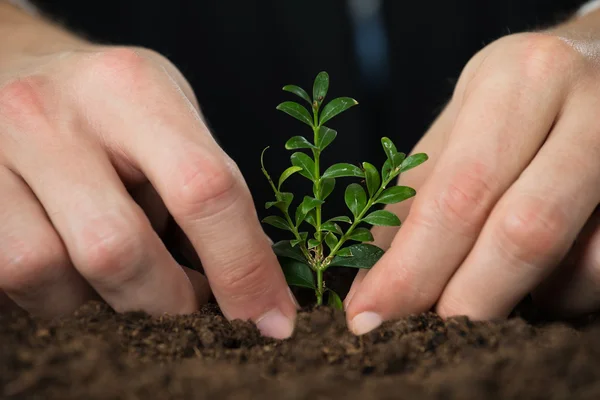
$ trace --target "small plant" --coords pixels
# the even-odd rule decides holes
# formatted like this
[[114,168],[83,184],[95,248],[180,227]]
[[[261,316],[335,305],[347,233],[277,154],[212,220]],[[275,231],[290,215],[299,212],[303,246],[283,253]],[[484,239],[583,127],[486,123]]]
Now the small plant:
[[[323,272],[331,267],[344,267],[370,269],[384,253],[382,249],[366,242],[374,241],[371,232],[360,224],[384,226],[400,226],[401,222],[395,214],[385,210],[370,211],[375,204],[394,204],[415,196],[416,192],[413,188],[402,186],[386,187],[403,172],[415,167],[427,160],[427,155],[423,153],[408,156],[399,152],[389,138],[382,138],[381,142],[387,158],[380,172],[375,166],[367,162],[362,163],[362,167],[347,163],[334,164],[321,173],[320,155],[336,138],[338,132],[325,126],[332,118],[358,104],[356,100],[346,97],[336,98],[323,106],[329,87],[329,75],[325,72],[320,72],[314,82],[312,100],[304,89],[294,85],[285,86],[283,90],[297,95],[309,104],[312,113],[299,103],[288,101],[280,104],[277,108],[311,127],[313,134],[313,142],[302,136],[291,137],[285,144],[286,150],[304,150],[310,153],[294,152],[291,156],[291,165],[280,176],[276,185],[264,167],[264,155],[268,147],[263,150],[261,157],[262,170],[275,194],[275,201],[265,203],[266,209],[277,208],[283,216],[269,216],[261,221],[277,228],[291,232],[293,239],[278,242],[272,246],[278,257],[288,284],[294,286],[315,290],[318,305],[323,304],[324,294],[328,296],[328,304],[337,308],[343,308],[339,295],[327,287],[323,279]],[[333,192],[337,179],[347,177],[360,178],[367,188],[358,183],[351,183],[345,189],[345,202],[353,217],[339,216],[323,221],[322,208],[327,198]],[[297,173],[311,181],[313,188],[312,196],[305,196],[296,208],[292,218],[290,210],[294,197],[293,193],[282,191],[283,184],[291,176]],[[312,235],[306,230],[306,226],[312,226]],[[339,224],[347,224],[348,228],[344,230]],[[348,242],[359,242],[350,246]]]

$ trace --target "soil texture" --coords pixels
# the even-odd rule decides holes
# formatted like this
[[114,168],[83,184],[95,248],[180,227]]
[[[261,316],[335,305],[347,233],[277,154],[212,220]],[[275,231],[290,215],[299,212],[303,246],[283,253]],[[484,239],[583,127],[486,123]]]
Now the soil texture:
[[519,317],[497,322],[473,322],[463,317],[443,321],[432,312],[388,323],[371,333],[359,338],[347,332],[343,313],[327,308],[301,311],[294,337],[283,342],[262,338],[252,324],[239,321],[227,322],[216,306],[206,306],[194,315],[151,317],[143,313],[117,314],[104,304],[90,302],[70,317],[46,323],[19,312],[0,317],[0,397],[7,399],[307,399],[314,400],[341,399],[600,399],[600,324],[593,318],[578,326],[561,323],[531,324]]

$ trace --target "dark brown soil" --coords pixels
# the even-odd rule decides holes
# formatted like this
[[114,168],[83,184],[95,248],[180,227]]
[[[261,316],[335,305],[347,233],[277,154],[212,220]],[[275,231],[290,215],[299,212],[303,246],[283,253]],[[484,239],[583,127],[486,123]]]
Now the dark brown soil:
[[0,394],[2,398],[53,399],[338,399],[600,399],[600,326],[592,321],[578,328],[564,324],[532,325],[519,318],[501,322],[472,322],[462,317],[443,322],[434,314],[425,314],[386,324],[374,332],[359,339],[348,333],[342,313],[325,308],[300,313],[296,334],[291,340],[277,342],[262,338],[251,324],[238,321],[228,323],[214,306],[206,306],[202,311],[190,316],[152,318],[142,313],[116,314],[100,302],[85,305],[72,317],[52,322],[38,321],[22,314],[0,317]]

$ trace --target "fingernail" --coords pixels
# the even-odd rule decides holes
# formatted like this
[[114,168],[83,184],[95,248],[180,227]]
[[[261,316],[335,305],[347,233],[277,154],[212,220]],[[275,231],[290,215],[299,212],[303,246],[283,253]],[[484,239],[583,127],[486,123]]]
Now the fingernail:
[[297,309],[299,309],[301,308],[298,302],[291,289],[288,286],[288,292],[290,297],[292,301],[295,305]]
[[292,335],[294,328],[294,321],[285,316],[279,309],[275,308],[262,315],[261,317],[257,319],[256,324],[262,335],[276,339],[287,339]]
[[367,333],[378,327],[382,324],[383,320],[377,313],[371,312],[362,312],[353,318],[350,323],[350,328],[352,332],[356,335],[362,335]]

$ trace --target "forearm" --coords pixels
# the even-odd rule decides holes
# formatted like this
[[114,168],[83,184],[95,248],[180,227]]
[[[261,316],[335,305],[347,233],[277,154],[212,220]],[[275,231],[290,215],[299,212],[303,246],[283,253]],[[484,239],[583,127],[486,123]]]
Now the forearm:
[[10,4],[6,1],[0,0],[0,73],[7,68],[15,65],[30,57],[61,51],[72,50],[85,47],[88,43],[84,40],[41,17],[30,15],[24,11]]

